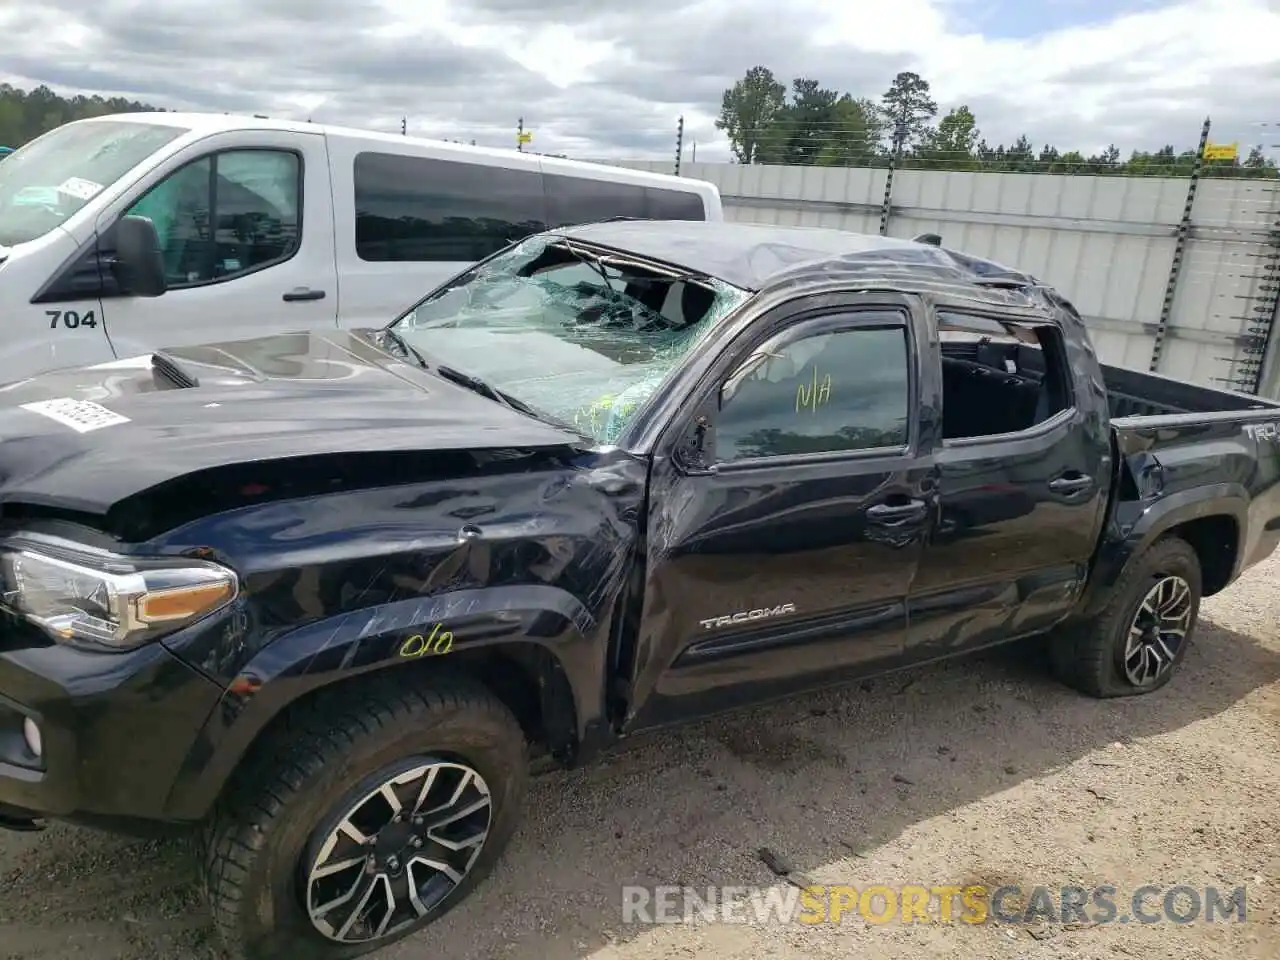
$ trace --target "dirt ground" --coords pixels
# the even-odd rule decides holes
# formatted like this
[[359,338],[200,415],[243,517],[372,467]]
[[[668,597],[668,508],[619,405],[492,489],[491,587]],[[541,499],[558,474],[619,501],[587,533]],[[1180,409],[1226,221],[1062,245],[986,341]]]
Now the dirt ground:
[[[551,960],[655,960],[674,957],[773,958],[879,957],[1042,958],[1280,958],[1280,558],[1274,558],[1206,605],[1198,640],[1180,677],[1160,694],[1121,702],[1096,702],[1060,688],[1023,656],[1010,652],[918,670],[684,729],[582,771],[552,774],[534,782],[523,827],[495,875],[476,895],[419,936],[375,955],[381,960],[524,958]],[[837,925],[693,923],[649,926],[622,923],[622,884],[781,884],[758,853],[763,847],[814,883],[1049,886],[1113,884],[1121,907],[1141,884],[1247,887],[1247,922],[1076,925],[868,923],[856,917]],[[107,960],[210,960],[216,953],[181,845],[140,843],[60,826],[38,835],[0,834],[0,958]]]

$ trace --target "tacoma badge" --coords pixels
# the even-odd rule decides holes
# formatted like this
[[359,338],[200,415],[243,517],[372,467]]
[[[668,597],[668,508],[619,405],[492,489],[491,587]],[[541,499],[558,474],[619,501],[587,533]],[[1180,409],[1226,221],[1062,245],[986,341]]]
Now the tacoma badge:
[[706,619],[700,621],[705,630],[741,623],[765,619],[785,614],[796,613],[796,606],[792,603],[787,603],[769,608],[762,608],[739,612],[734,614]]

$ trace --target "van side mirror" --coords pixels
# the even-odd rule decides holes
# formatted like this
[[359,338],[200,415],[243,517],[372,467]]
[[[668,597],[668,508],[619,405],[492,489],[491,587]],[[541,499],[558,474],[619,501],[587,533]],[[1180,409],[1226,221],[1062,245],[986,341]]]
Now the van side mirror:
[[135,296],[152,298],[164,294],[167,289],[164,261],[158,234],[150,218],[134,215],[126,215],[119,220],[115,229],[116,262],[113,269],[124,292]]

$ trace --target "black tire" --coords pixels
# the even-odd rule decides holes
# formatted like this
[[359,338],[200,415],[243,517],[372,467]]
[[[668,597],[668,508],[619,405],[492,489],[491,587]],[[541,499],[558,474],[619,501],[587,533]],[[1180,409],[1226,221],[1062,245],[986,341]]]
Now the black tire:
[[[203,880],[214,923],[228,956],[238,960],[345,960],[372,952],[419,931],[461,901],[492,869],[517,826],[528,775],[527,746],[520,726],[508,708],[486,688],[464,677],[407,686],[390,677],[340,692],[292,718],[238,774],[204,833]],[[490,806],[487,837],[468,873],[443,901],[412,926],[393,935],[360,943],[339,943],[314,927],[303,903],[306,891],[304,857],[316,848],[315,831],[335,827],[358,791],[387,771],[408,770],[407,760],[444,756],[463,762],[480,775],[488,786]]]
[[[1064,627],[1047,637],[1049,658],[1054,674],[1064,683],[1093,697],[1110,698],[1147,694],[1165,686],[1178,671],[1186,655],[1197,623],[1202,591],[1202,571],[1197,555],[1189,544],[1177,537],[1166,537],[1156,542],[1142,555],[1132,560],[1115,585],[1105,606],[1095,618]],[[1137,685],[1127,676],[1124,668],[1125,650],[1131,626],[1149,591],[1166,577],[1180,577],[1190,588],[1190,615],[1185,634],[1168,668],[1144,685]]]

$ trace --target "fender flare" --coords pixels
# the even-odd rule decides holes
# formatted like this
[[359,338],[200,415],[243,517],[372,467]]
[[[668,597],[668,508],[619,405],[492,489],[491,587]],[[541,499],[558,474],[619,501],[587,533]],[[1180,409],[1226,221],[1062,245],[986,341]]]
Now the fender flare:
[[1239,483],[1226,482],[1201,486],[1170,494],[1153,501],[1122,504],[1105,535],[1110,542],[1102,546],[1081,605],[1082,614],[1086,617],[1095,613],[1105,604],[1109,591],[1131,562],[1145,553],[1157,540],[1179,525],[1206,517],[1225,516],[1235,521],[1237,533],[1230,579],[1234,579],[1240,571],[1242,556],[1240,537],[1246,528],[1249,497],[1247,490]]
[[[168,795],[165,814],[174,820],[203,820],[251,747],[288,707],[321,689],[362,676],[425,667],[428,660],[439,660],[443,669],[454,654],[516,644],[534,644],[546,650],[563,671],[572,700],[576,733],[582,739],[603,713],[607,642],[598,635],[600,623],[582,601],[565,591],[541,584],[453,591],[427,598],[413,598],[356,610],[309,623],[278,636],[250,657],[224,692],[192,748]],[[424,639],[436,628],[437,641],[446,632],[453,634],[448,644],[430,644],[442,653],[423,653]],[[401,656],[402,647],[413,655]]]

